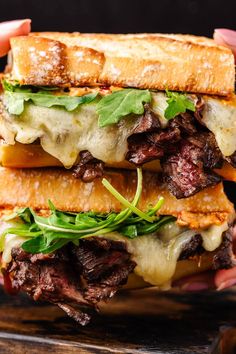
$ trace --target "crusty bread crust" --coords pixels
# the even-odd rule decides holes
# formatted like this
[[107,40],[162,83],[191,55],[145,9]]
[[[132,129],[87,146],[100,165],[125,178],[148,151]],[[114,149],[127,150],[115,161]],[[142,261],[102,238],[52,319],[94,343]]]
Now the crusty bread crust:
[[84,85],[112,85],[163,90],[167,88],[171,90],[222,95],[230,95],[234,90],[235,74],[233,54],[229,49],[215,44],[213,40],[206,38],[187,35],[173,35],[151,34],[129,35],[86,34],[74,33],[48,33],[34,33],[27,37],[17,37],[11,39],[13,59],[12,78],[18,80],[23,84],[46,85],[52,85],[63,86],[68,84],[77,86]]
[[[41,145],[33,144],[27,144],[15,143],[14,145],[10,145],[4,144],[0,147],[0,162],[3,167],[10,168],[30,168],[53,167],[63,167],[62,163],[57,159],[42,149]],[[236,169],[225,161],[223,167],[220,169],[213,170],[227,180],[236,182]],[[144,170],[156,172],[160,172],[161,168],[159,160],[155,160],[144,164],[142,167]],[[107,165],[105,167],[124,169],[129,169],[133,170],[136,169],[135,165],[125,160],[123,162]],[[76,163],[80,162],[78,160]]]
[[[79,179],[75,179],[70,172],[60,168],[54,169],[24,169],[26,170],[14,169],[0,168],[0,204],[2,208],[27,207],[31,207],[38,210],[43,209],[48,209],[48,200],[50,199],[58,209],[66,211],[72,211],[77,212],[90,210],[100,212],[120,211],[122,207],[120,203],[109,193],[101,183],[101,179],[97,179],[90,183],[84,183]],[[159,212],[164,215],[173,215],[177,217],[180,224],[195,228],[203,228],[213,224],[220,224],[229,218],[234,211],[233,206],[228,200],[224,193],[222,184],[212,187],[206,189],[189,198],[178,200],[172,195],[168,191],[164,185],[159,181],[157,175],[145,171],[144,176],[142,197],[139,203],[139,207],[143,210],[147,210],[151,204],[154,205],[162,195],[166,201]],[[134,197],[136,186],[136,172],[126,171],[114,171],[111,170],[106,172],[105,176],[120,193],[130,200]]]

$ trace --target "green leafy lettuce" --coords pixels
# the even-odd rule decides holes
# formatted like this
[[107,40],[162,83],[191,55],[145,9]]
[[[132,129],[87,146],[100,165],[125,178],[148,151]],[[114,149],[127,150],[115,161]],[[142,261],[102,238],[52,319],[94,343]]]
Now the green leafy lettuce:
[[143,114],[144,110],[143,104],[151,102],[151,94],[149,90],[129,89],[121,89],[123,90],[116,91],[103,97],[97,104],[97,112],[99,116],[99,127],[104,127],[112,124],[119,123],[120,119],[132,113],[137,114]]
[[[53,87],[51,88],[26,86],[14,85],[6,81],[3,81],[4,93],[4,103],[7,109],[10,114],[19,115],[23,113],[24,109],[25,103],[30,101],[36,105],[49,108],[55,106],[60,106],[64,108],[68,111],[72,111],[79,107],[82,104],[89,103],[95,99],[98,93],[93,93],[86,95],[78,97],[74,97],[66,95],[55,95],[50,92],[57,89]],[[33,92],[36,90],[37,88],[37,92]]]
[[26,241],[22,244],[22,248],[27,252],[32,253],[50,253],[60,248],[69,242],[79,245],[79,240],[83,238],[102,235],[116,231],[129,238],[133,238],[143,235],[152,233],[158,230],[164,225],[175,220],[172,216],[157,216],[156,214],[164,202],[163,198],[160,198],[156,205],[145,212],[141,211],[137,206],[142,190],[142,171],[138,168],[138,180],[136,193],[132,202],[127,201],[106,179],[103,179],[103,184],[110,192],[114,197],[118,199],[125,208],[121,212],[117,213],[112,212],[107,214],[101,214],[92,212],[80,213],[75,213],[63,212],[56,209],[53,204],[49,201],[50,215],[46,217],[37,214],[30,208],[19,209],[16,214],[12,215],[6,219],[16,221],[16,216],[22,221],[17,224],[15,222],[13,227],[9,228],[3,233],[2,238],[9,234],[14,234],[20,236],[25,237]]
[[165,111],[164,115],[167,120],[171,119],[181,113],[185,113],[187,111],[185,110],[195,111],[195,106],[193,102],[184,94],[175,92],[171,92],[167,90],[166,91],[167,97],[168,97],[167,101],[168,105]]

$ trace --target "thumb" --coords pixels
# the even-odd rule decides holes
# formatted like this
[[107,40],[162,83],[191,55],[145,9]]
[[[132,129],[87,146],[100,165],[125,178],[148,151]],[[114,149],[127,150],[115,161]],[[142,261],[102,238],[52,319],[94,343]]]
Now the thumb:
[[215,29],[214,34],[213,36],[215,41],[220,45],[222,45],[226,46],[232,50],[236,60],[236,31],[222,28],[224,29]]
[[6,55],[10,48],[10,46],[9,39],[12,37],[22,35],[26,35],[30,32],[31,26],[31,20],[27,19],[23,19],[25,20],[19,20],[11,21],[0,23],[0,57]]

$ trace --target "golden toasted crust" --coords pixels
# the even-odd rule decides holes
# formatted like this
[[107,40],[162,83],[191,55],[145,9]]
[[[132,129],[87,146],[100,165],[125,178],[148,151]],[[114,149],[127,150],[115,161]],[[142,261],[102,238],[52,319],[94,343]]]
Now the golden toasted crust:
[[215,44],[213,40],[205,38],[186,35],[173,35],[151,34],[129,35],[84,34],[76,33],[48,33],[34,33],[27,37],[19,37],[11,39],[11,44],[13,56],[13,63],[12,78],[18,80],[23,84],[46,85],[89,85],[100,84],[163,90],[167,89],[172,90],[194,92],[222,95],[228,95],[234,91],[235,72],[233,55],[229,49]]
[[102,69],[104,62],[104,55],[92,49],[75,46],[67,46],[61,42],[44,38],[39,38],[23,36],[21,37],[16,37],[11,39],[11,44],[13,56],[13,65],[11,74],[14,79],[19,80],[22,84],[37,85],[50,85],[63,86],[68,84],[75,85],[95,85]]
[[[57,167],[62,166],[61,162],[57,159],[42,149],[41,145],[33,144],[22,144],[17,142],[13,145],[4,144],[0,146],[0,162],[3,167],[12,168],[30,168],[53,167]],[[236,182],[236,169],[229,164],[226,161],[221,169],[215,169],[214,171],[223,177],[224,179]],[[154,160],[143,165],[143,169],[146,170],[156,172],[160,172],[161,170],[160,164],[158,160]],[[135,169],[134,165],[125,160],[123,162],[107,165],[107,167],[114,168]]]
[[[27,207],[31,207],[35,209],[48,209],[48,200],[50,199],[58,209],[66,211],[72,211],[77,212],[90,210],[100,212],[120,211],[122,207],[120,203],[109,193],[101,183],[101,179],[97,179],[90,183],[84,183],[80,180],[73,177],[70,171],[66,171],[62,169],[38,169],[36,170],[24,169],[25,170],[0,168],[0,204],[2,208]],[[144,176],[142,197],[139,203],[139,207],[144,210],[148,209],[150,204],[154,205],[162,195],[166,201],[159,212],[164,215],[175,215],[180,223],[193,228],[198,227],[203,228],[213,224],[220,224],[229,218],[234,211],[233,206],[228,200],[224,193],[222,184],[204,190],[192,197],[185,199],[178,200],[168,192],[164,185],[159,182],[157,175],[145,171]],[[105,176],[120,193],[130,200],[133,198],[136,187],[136,173],[128,171],[110,171],[106,172]]]

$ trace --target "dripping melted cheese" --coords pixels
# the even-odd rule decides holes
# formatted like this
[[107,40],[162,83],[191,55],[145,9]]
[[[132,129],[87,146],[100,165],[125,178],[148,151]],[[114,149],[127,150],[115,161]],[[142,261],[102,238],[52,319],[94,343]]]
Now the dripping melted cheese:
[[[218,248],[222,240],[222,233],[228,229],[227,221],[219,226],[213,226],[204,231],[196,230],[187,230],[180,227],[175,223],[168,224],[160,231],[156,234],[152,234],[138,237],[134,239],[129,239],[116,232],[100,236],[117,241],[121,241],[125,243],[128,251],[130,252],[132,258],[136,263],[135,274],[141,277],[147,282],[153,285],[161,286],[171,280],[175,272],[178,259],[184,246],[198,233],[202,234],[203,242],[203,246],[206,251],[213,251]],[[7,235],[2,242],[2,263],[9,263],[11,260],[11,251],[13,247],[20,247],[21,245],[26,239],[15,235]],[[10,227],[8,223],[1,227],[1,232]]]
[[[56,107],[48,108],[35,106],[33,103],[26,103],[24,112],[19,116],[9,115],[4,109],[0,118],[0,134],[8,145],[13,145],[16,141],[25,144],[30,144],[39,139],[43,149],[51,155],[59,160],[65,167],[69,168],[76,162],[79,152],[83,150],[89,150],[95,158],[102,160],[107,164],[116,167],[116,165],[124,161],[127,150],[127,138],[132,134],[133,130],[137,124],[137,117],[131,116],[121,120],[119,124],[112,125],[102,128],[98,128],[98,117],[96,111],[96,103],[84,104],[76,110],[72,112],[68,112],[61,108]],[[231,155],[236,149],[236,101],[235,97],[230,101],[212,98],[204,96],[206,106],[203,115],[203,122],[215,135],[219,148],[225,156]],[[164,112],[167,105],[166,96],[163,92],[152,93],[152,108],[157,115],[163,127],[168,123],[164,116]]]

